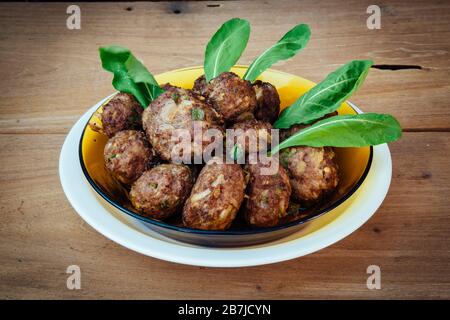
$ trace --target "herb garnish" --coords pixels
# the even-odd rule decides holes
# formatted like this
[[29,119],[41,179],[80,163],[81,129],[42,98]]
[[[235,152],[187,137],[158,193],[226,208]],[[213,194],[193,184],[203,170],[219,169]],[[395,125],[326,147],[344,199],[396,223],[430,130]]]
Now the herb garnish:
[[196,121],[200,121],[204,119],[204,111],[202,109],[198,108],[194,108],[191,110],[191,114],[192,120]]
[[292,57],[305,47],[309,40],[310,36],[310,29],[308,25],[303,24],[299,24],[286,33],[278,42],[271,47],[265,50],[261,55],[256,58],[247,70],[243,78],[244,79],[252,82],[265,70],[275,63],[282,60],[286,60]]
[[366,113],[364,114],[335,116],[319,121],[308,127],[297,132],[276,146],[271,150],[271,154],[275,154],[281,149],[294,146],[305,146],[320,147],[324,146],[343,147],[361,147],[375,145],[395,141],[401,137],[402,131],[398,122],[393,116],[386,114]]
[[284,110],[274,125],[277,128],[288,128],[294,124],[308,124],[338,109],[343,102],[359,87],[364,80],[373,62],[369,60],[355,60],[346,64],[328,75],[325,79],[304,94],[289,107]]
[[99,47],[100,58],[104,69],[113,73],[114,77],[112,83],[115,89],[119,91],[129,93],[133,95],[144,109],[158,96],[164,91],[158,84],[152,75],[140,61],[136,59],[128,49],[118,46]]
[[206,81],[208,82],[222,73],[230,70],[235,64],[240,57],[246,46],[250,35],[250,25],[248,21],[238,18],[234,18],[224,23],[213,36],[207,45],[205,52],[204,67]]

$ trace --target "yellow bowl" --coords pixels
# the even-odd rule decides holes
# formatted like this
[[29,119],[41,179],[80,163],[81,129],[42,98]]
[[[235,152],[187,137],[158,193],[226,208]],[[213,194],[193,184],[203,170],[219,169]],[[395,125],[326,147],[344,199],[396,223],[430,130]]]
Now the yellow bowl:
[[[331,218],[336,217],[345,207],[345,203],[355,192],[362,183],[370,168],[373,151],[373,147],[351,148],[335,148],[338,163],[340,170],[340,181],[337,192],[321,206],[305,212],[292,221],[287,221],[285,224],[269,228],[239,228],[222,231],[213,231],[197,230],[183,227],[178,221],[164,222],[141,216],[129,203],[126,189],[113,179],[104,166],[103,150],[107,140],[107,136],[92,130],[87,124],[80,140],[80,160],[82,168],[88,181],[102,198],[121,211],[142,221],[155,230],[167,236],[190,243],[213,246],[236,246],[247,245],[265,242],[280,238],[297,231],[313,220],[326,214]],[[258,79],[273,84],[277,89],[280,96],[282,109],[292,104],[296,99],[316,84],[301,77],[282,72],[268,69]],[[194,82],[203,72],[203,67],[191,67],[167,72],[154,76],[160,85],[169,82],[174,85],[185,88],[192,88]],[[338,110],[338,114],[356,114],[357,110],[349,103],[343,103]],[[236,66],[231,70],[242,77],[248,67],[245,66]],[[94,112],[90,121],[98,121]],[[96,112],[101,112],[102,106]]]

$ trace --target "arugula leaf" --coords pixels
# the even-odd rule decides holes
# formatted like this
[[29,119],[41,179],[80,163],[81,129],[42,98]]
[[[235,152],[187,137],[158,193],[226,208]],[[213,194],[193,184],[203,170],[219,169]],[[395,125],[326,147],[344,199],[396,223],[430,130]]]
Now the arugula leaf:
[[244,75],[243,79],[253,82],[261,73],[275,63],[282,60],[286,60],[292,57],[305,47],[309,40],[311,32],[309,26],[304,24],[299,24],[286,33],[276,44],[266,50],[254,60]]
[[289,107],[284,110],[273,126],[277,128],[288,128],[294,124],[308,124],[338,109],[341,104],[359,87],[364,80],[373,62],[369,60],[355,60],[346,64],[330,74],[321,82],[304,94]]
[[401,137],[402,130],[397,120],[393,116],[386,114],[367,113],[363,114],[335,116],[319,121],[308,127],[299,131],[276,146],[271,150],[271,154],[275,154],[280,150],[288,147],[297,146],[305,146],[320,147],[324,146],[345,147],[360,147],[380,144],[395,141]]
[[112,83],[115,89],[119,91],[129,93],[133,95],[144,109],[158,96],[165,91],[159,85],[151,74],[142,63],[133,56],[129,49],[118,46],[99,47],[100,56],[102,63],[102,67],[106,70],[112,72],[114,76]]
[[204,68],[206,80],[208,82],[222,73],[230,70],[240,57],[246,46],[250,35],[250,25],[248,21],[238,18],[234,18],[224,23],[213,36],[207,45],[205,52]]
[[198,108],[193,108],[191,111],[191,116],[192,120],[197,121],[203,120],[204,118],[204,111],[202,109]]

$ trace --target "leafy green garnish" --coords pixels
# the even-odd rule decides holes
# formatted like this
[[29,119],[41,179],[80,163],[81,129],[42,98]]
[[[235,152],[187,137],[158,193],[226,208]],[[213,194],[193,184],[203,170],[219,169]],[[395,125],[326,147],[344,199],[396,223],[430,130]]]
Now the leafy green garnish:
[[172,93],[171,96],[172,100],[175,100],[173,101],[178,102],[179,98],[180,100],[180,95],[177,93]]
[[392,116],[387,114],[365,113],[367,114],[347,115],[335,116],[319,121],[308,127],[299,131],[276,146],[271,150],[271,154],[275,154],[280,150],[288,147],[297,146],[305,146],[320,147],[324,146],[343,147],[359,147],[375,145],[395,141],[401,137],[402,131],[398,121]]
[[373,62],[369,60],[355,60],[346,64],[330,74],[321,82],[304,94],[289,107],[284,110],[277,121],[275,122],[274,127],[279,128],[288,128],[294,124],[308,124],[338,109],[341,104],[357,89],[364,80]]
[[115,89],[119,91],[129,93],[133,95],[144,109],[158,96],[165,91],[159,85],[151,74],[142,63],[133,56],[129,49],[118,46],[108,46],[99,48],[100,57],[104,69],[113,73],[114,77],[112,83]]
[[246,72],[243,79],[253,82],[261,73],[275,63],[282,60],[286,60],[292,57],[305,47],[309,40],[310,36],[310,29],[308,25],[303,24],[299,24],[286,33],[276,44],[266,50],[259,56],[255,59]]
[[213,36],[207,45],[205,52],[204,68],[206,80],[208,82],[222,73],[229,71],[231,67],[235,64],[240,57],[246,46],[250,35],[250,25],[248,21],[238,18],[234,18],[224,23]]
[[244,156],[244,151],[241,145],[239,144],[234,144],[230,151],[230,157],[235,161],[239,160],[240,159]]
[[117,154],[113,154],[109,156],[108,159],[113,159],[119,156]]
[[197,121],[203,120],[204,118],[204,111],[202,109],[198,108],[194,108],[191,110],[191,114],[192,120]]

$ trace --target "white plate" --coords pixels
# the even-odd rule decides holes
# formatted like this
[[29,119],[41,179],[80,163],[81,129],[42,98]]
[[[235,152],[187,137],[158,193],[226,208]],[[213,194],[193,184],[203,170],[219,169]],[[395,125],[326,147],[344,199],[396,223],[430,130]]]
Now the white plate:
[[101,101],[82,116],[70,131],[62,147],[59,164],[59,170],[62,187],[69,201],[78,214],[90,225],[99,232],[110,239],[130,249],[148,256],[173,262],[191,265],[214,267],[237,267],[261,265],[283,261],[303,256],[326,247],[342,239],[357,229],[370,218],[381,204],[387,193],[391,178],[392,168],[390,152],[386,144],[374,147],[373,160],[369,173],[359,190],[346,201],[348,205],[338,216],[330,217],[326,214],[319,223],[308,226],[309,230],[299,232],[281,240],[256,246],[236,248],[213,248],[196,246],[176,241],[163,236],[151,230],[139,221],[117,210],[100,198],[90,186],[85,178],[80,165],[78,152],[80,138],[85,125],[93,112],[101,105]]

